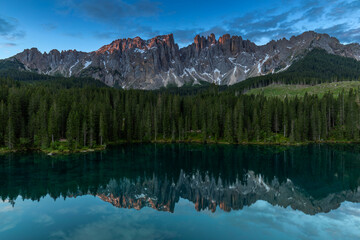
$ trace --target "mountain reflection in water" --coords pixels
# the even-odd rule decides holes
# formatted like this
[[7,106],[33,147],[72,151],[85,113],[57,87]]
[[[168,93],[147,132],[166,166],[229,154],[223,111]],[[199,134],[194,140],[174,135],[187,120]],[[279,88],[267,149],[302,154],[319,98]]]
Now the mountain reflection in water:
[[20,196],[25,199],[37,200],[49,194],[54,199],[61,197],[74,197],[86,195],[94,195],[116,207],[140,209],[146,206],[162,211],[176,212],[176,205],[181,197],[193,202],[197,211],[208,209],[215,212],[218,207],[224,211],[239,210],[262,199],[273,205],[292,208],[311,215],[336,209],[343,201],[360,202],[360,162],[359,147],[355,145],[312,145],[296,147],[210,145],[164,144],[134,144],[120,146],[101,152],[50,157],[40,154],[15,154],[0,156],[0,196],[3,200],[7,199],[14,204],[16,199]]

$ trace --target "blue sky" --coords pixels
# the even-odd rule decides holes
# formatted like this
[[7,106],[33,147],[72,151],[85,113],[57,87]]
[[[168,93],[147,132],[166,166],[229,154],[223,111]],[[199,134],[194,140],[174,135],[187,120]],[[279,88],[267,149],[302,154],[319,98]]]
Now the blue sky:
[[195,34],[207,35],[214,32],[217,37],[225,33],[242,36],[258,44],[264,44],[272,39],[287,38],[309,30],[313,30],[336,37],[343,43],[360,42],[360,0],[301,0],[280,0],[276,1],[256,0],[247,1],[213,0],[184,0],[180,1],[160,0],[28,0],[0,0],[0,59],[9,57],[27,48],[36,47],[42,52],[54,49],[64,50],[73,49],[84,51],[93,51],[116,39],[140,36],[145,39],[162,34],[174,33],[175,41],[182,47],[192,42]]

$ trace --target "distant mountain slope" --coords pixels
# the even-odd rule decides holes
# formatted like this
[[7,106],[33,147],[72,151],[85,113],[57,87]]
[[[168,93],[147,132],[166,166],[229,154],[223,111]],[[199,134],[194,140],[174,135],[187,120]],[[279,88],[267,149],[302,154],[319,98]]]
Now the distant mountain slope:
[[320,34],[313,32],[306,32],[298,36],[271,42],[262,46],[258,46],[254,43],[237,36],[224,35],[217,40],[212,33],[208,38],[196,36],[192,44],[180,49],[176,43],[172,34],[156,37],[149,40],[144,40],[138,37],[133,39],[120,39],[102,47],[99,50],[87,53],[74,50],[64,51],[53,50],[48,53],[40,53],[36,48],[28,49],[9,59],[21,62],[26,70],[53,76],[61,75],[67,77],[91,77],[99,80],[110,86],[120,86],[124,88],[155,89],[170,85],[179,86],[195,84],[202,82],[214,83],[220,85],[232,85],[252,77],[260,76],[291,70],[294,62],[304,57],[306,53],[316,48],[324,49],[329,54],[351,58],[355,61],[360,60],[360,44],[343,45],[337,39],[325,34]]
[[8,77],[15,80],[31,80],[36,79],[38,80],[52,78],[51,76],[43,75],[43,76],[33,72],[29,71],[25,71],[26,69],[24,65],[16,59],[12,58],[13,59],[1,60],[0,61],[0,77]]
[[316,48],[306,53],[296,61],[285,71],[280,72],[276,74],[271,74],[263,76],[251,78],[234,85],[230,87],[230,89],[241,90],[245,90],[267,86],[271,84],[297,84],[312,85],[326,82],[347,81],[360,80],[360,62],[352,58],[344,57],[331,54],[322,49]]
[[299,74],[303,77],[309,77],[326,79],[335,78],[359,79],[360,75],[360,62],[354,59],[331,54],[329,54],[323,49],[316,48],[311,51],[303,58],[293,63],[286,72],[290,74],[294,73]]
[[58,76],[53,76],[41,74],[31,71],[24,71],[25,69],[24,65],[15,59],[8,60],[0,60],[0,78],[6,79],[7,77],[10,81],[14,80],[34,84],[38,84],[43,86],[50,85],[53,87],[66,88],[72,88],[95,87],[107,87],[104,83],[89,77],[81,78],[77,78],[73,77],[69,78]]

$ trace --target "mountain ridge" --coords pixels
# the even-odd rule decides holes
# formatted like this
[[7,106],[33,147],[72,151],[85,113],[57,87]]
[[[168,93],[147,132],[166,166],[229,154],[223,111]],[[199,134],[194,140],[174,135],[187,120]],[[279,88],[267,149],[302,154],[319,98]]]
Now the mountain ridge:
[[195,84],[201,81],[223,85],[232,85],[249,78],[275,73],[287,70],[294,62],[311,49],[320,48],[331,54],[360,60],[360,44],[354,43],[345,45],[340,43],[336,38],[310,31],[288,39],[284,38],[259,46],[249,40],[245,40],[240,36],[232,36],[226,34],[216,39],[215,35],[211,34],[207,37],[196,35],[193,43],[180,49],[172,34],[158,36],[148,40],[144,40],[139,37],[115,40],[111,43],[103,46],[97,50],[88,53],[74,50],[62,51],[52,50],[48,53],[42,53],[36,48],[28,49],[10,58],[21,62],[26,70],[48,75],[61,75],[67,77],[73,76],[78,77],[91,77],[101,81],[110,86],[119,86],[123,88],[156,89],[172,84],[179,87],[185,84]]

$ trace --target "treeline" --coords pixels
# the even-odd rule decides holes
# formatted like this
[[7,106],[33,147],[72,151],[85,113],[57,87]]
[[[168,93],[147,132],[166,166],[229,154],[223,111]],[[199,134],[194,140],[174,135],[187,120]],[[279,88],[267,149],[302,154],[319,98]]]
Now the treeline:
[[119,90],[110,88],[88,87],[61,88],[47,84],[27,84],[6,80],[0,80],[0,146],[5,146],[10,149],[25,148],[49,148],[59,141],[66,142],[71,149],[123,141],[129,142],[138,141],[142,142],[157,141],[188,141],[242,143],[251,142],[297,142],[331,140],[359,141],[360,121],[359,90],[342,93],[336,98],[330,92],[321,98],[314,95],[306,95],[301,98],[270,98],[260,95],[255,96],[237,95],[231,92],[218,92],[214,90],[191,96],[182,96],[165,92],[158,92],[135,90]]

